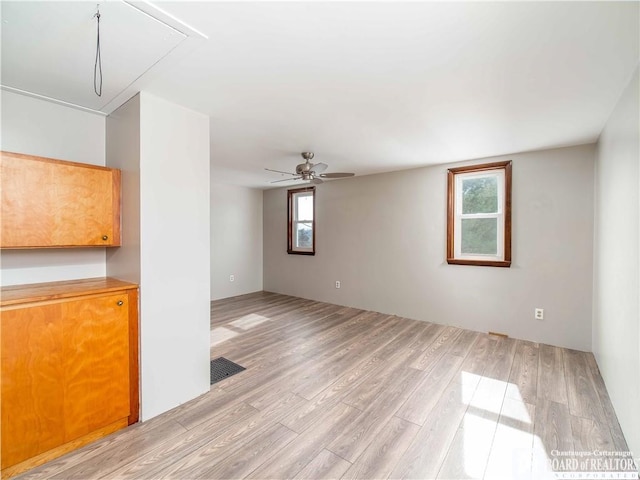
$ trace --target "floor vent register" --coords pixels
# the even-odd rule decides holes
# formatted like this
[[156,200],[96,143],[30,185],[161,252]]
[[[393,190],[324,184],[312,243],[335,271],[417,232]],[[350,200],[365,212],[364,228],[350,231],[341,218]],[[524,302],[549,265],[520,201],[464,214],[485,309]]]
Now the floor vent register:
[[211,360],[210,367],[210,384],[212,385],[218,382],[245,370],[245,368],[223,357],[220,357],[215,359]]

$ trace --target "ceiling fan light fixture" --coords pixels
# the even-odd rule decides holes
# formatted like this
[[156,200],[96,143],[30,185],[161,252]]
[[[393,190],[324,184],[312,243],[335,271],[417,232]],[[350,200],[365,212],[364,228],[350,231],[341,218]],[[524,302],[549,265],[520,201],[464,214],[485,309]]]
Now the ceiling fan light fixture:
[[300,180],[308,181],[314,184],[319,184],[324,183],[322,178],[343,178],[356,175],[353,173],[342,173],[338,172],[332,173],[322,173],[328,168],[328,164],[320,163],[314,164],[310,162],[314,157],[314,152],[302,152],[301,155],[305,162],[297,165],[295,169],[295,173],[284,172],[282,171],[265,168],[266,170],[294,176],[296,178],[279,180],[270,183],[293,180]]

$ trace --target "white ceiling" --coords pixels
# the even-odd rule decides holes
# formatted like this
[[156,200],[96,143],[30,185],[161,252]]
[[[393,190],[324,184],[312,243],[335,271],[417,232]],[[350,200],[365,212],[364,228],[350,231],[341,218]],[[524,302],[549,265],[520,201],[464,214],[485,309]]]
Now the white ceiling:
[[104,0],[100,4],[100,45],[103,86],[100,97],[94,91],[94,70],[96,63],[97,21],[97,2],[91,1],[60,2],[24,1],[4,1],[0,2],[2,21],[2,85],[4,89],[62,102],[95,112],[109,113],[139,91],[137,81],[143,77],[147,83],[170,62],[176,62],[190,51],[204,37],[148,3],[138,1]]
[[640,60],[640,2],[533,2],[529,3],[423,2],[159,2],[163,11],[209,37],[160,73],[138,79],[137,87],[211,116],[211,153],[213,181],[268,189],[280,175],[263,171],[265,167],[292,171],[302,151],[315,151],[315,161],[329,163],[328,171],[350,171],[360,175],[595,141]]
[[[2,85],[58,99],[94,110],[101,110],[137,78],[187,37],[183,34],[151,18],[128,4],[120,2],[108,2],[101,6],[101,53],[104,73],[102,96],[94,94],[93,69],[95,63],[97,34],[96,3],[51,2],[7,2],[2,4]],[[137,44],[141,48],[130,48]]]

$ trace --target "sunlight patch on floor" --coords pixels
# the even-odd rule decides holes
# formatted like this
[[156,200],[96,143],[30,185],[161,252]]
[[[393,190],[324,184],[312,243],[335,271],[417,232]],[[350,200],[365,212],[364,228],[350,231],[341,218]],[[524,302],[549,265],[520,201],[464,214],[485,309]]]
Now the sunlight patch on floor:
[[502,407],[503,400],[505,397],[507,382],[500,381],[489,377],[482,377],[474,394],[469,406],[476,410],[481,410],[488,413],[494,414],[494,417],[500,414]]
[[533,478],[536,480],[549,480],[557,478],[551,467],[551,463],[544,444],[541,438],[534,435],[534,441],[532,459]]
[[212,329],[210,333],[210,338],[211,346],[217,345],[240,334],[238,333],[223,327],[217,327]]
[[460,382],[462,386],[462,391],[461,400],[463,404],[468,405],[470,404],[478,384],[483,376],[463,371],[460,376]]
[[496,428],[495,421],[491,419],[482,417],[468,412],[464,417],[462,427],[464,434],[464,470],[468,478],[479,479],[483,478],[484,473],[491,447],[491,442]]
[[245,330],[249,330],[255,326],[263,323],[270,320],[269,318],[256,314],[248,314],[230,323],[231,326]]
[[[463,461],[465,478],[493,480],[534,479],[533,459],[535,450],[534,420],[535,408],[523,401],[516,385],[488,377],[462,372],[460,378],[463,387],[461,401],[469,406],[459,430],[463,437]],[[540,472],[545,479],[550,471],[543,468],[548,465],[546,453],[538,438],[537,452]]]
[[499,421],[496,430],[490,455],[485,474],[485,479],[532,479],[532,453],[534,436],[533,431],[533,423],[531,419],[534,407],[513,399],[505,398]]

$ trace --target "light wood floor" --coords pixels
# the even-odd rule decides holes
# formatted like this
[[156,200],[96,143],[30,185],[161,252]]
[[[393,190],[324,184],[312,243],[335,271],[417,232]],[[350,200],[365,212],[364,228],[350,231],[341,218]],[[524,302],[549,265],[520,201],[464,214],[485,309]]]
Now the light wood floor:
[[466,330],[263,292],[212,302],[212,358],[224,356],[248,369],[213,386],[210,393],[145,423],[138,424],[34,470],[19,478],[93,479],[98,478],[252,479],[305,478],[506,478],[553,478],[547,462],[554,451],[628,450],[592,354],[516,340],[504,339]]

